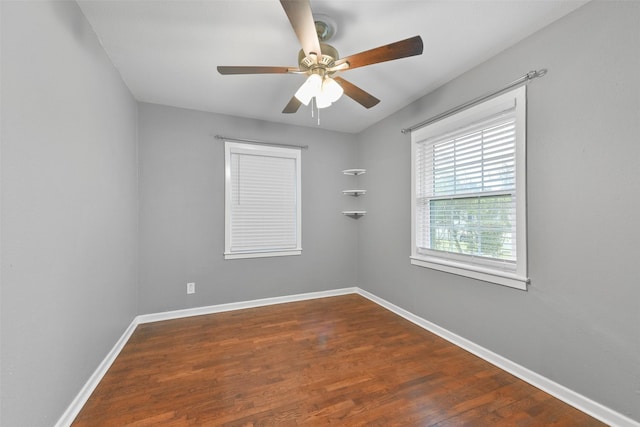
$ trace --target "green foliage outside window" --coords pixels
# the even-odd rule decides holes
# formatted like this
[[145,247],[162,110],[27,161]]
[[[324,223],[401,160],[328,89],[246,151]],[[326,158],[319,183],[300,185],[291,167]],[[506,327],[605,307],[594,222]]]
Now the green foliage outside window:
[[478,197],[431,200],[429,205],[431,220],[430,227],[431,249],[463,254],[507,260],[514,260],[512,236],[512,221],[509,215],[513,201],[511,195],[499,195],[495,196],[482,196]]

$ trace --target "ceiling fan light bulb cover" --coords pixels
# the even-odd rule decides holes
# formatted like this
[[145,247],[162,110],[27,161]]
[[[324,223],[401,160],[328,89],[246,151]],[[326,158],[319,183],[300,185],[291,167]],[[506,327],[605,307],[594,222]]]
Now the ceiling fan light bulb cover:
[[306,106],[309,104],[310,100],[320,92],[322,85],[322,78],[316,74],[311,74],[308,78],[300,87],[296,93],[295,92],[295,97],[302,103]]
[[342,87],[333,79],[328,77],[323,81],[322,88],[322,93],[325,94],[331,103],[335,102],[343,95],[344,91]]
[[326,94],[322,93],[319,93],[316,97],[316,105],[318,109],[321,109],[326,108],[332,105],[332,103]]

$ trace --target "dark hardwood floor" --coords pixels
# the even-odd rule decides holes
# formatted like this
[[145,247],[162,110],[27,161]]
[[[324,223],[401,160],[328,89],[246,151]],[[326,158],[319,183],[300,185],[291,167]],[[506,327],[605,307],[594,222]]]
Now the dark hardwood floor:
[[528,384],[358,295],[346,295],[140,325],[75,420],[74,426],[170,426],[191,425],[232,426],[364,425],[376,426],[598,426],[603,424]]

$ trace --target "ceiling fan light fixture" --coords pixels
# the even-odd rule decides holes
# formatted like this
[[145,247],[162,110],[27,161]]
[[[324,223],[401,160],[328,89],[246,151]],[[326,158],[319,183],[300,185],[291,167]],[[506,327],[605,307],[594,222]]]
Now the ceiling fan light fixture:
[[333,79],[330,77],[325,77],[322,83],[321,90],[317,93],[316,98],[316,104],[319,109],[328,107],[338,100],[344,92],[343,88]]
[[295,94],[295,96],[304,106],[308,105],[312,98],[316,97],[316,105],[318,109],[329,107],[332,103],[337,101],[342,95],[344,91],[341,85],[336,82],[333,78],[327,76],[323,77],[315,73],[310,75],[304,83],[303,83]]
[[318,109],[326,108],[332,105],[332,102],[330,98],[326,92],[320,91],[316,96],[316,105]]
[[344,94],[344,90],[334,79],[330,77],[326,77],[322,84],[322,93],[327,96],[331,103],[335,102]]
[[322,78],[317,74],[311,74],[304,83],[303,83],[295,94],[295,96],[304,106],[308,105],[312,98],[321,92],[322,84]]

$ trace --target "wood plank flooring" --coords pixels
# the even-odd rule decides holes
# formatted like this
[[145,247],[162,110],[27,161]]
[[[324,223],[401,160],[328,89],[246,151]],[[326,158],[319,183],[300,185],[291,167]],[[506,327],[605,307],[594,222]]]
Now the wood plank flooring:
[[73,426],[302,426],[325,425],[360,426],[599,426],[604,424],[358,295],[346,295],[140,325],[75,420]]

